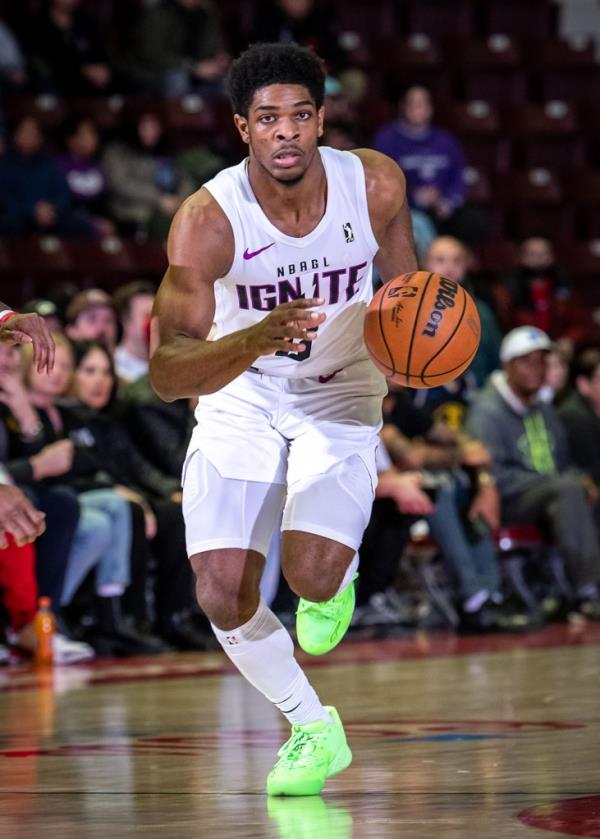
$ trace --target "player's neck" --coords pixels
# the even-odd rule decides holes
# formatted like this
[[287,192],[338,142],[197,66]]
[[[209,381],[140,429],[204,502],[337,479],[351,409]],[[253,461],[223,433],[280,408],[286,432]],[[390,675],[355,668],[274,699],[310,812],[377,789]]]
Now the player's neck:
[[327,178],[320,154],[317,151],[302,179],[293,185],[282,184],[267,173],[255,159],[249,158],[248,175],[253,192],[264,213],[273,224],[289,235],[304,235],[315,227],[325,213],[327,200]]

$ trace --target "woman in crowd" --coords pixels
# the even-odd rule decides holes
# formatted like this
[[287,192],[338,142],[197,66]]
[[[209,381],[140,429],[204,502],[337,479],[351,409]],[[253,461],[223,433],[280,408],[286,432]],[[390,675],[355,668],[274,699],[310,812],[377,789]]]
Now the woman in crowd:
[[[97,651],[103,654],[148,654],[160,651],[163,646],[155,639],[141,636],[125,625],[120,613],[120,601],[130,582],[130,553],[132,533],[131,512],[128,502],[111,488],[93,488],[78,492],[80,518],[71,547],[59,605],[68,606],[90,571],[95,568],[96,624],[91,640]],[[62,441],[72,446],[71,462],[65,463],[61,481],[77,488],[77,475],[85,466],[85,458],[76,439],[68,438],[61,405],[57,400],[70,388],[74,365],[72,348],[68,339],[61,335],[55,335],[56,352],[54,369],[48,374],[38,372],[32,364],[33,356],[30,346],[23,347],[23,370],[29,403],[37,418],[38,433],[26,443],[21,439],[21,450],[34,458],[44,446]]]
[[190,618],[190,612],[194,605],[192,576],[186,553],[183,519],[181,515],[181,495],[179,479],[162,474],[140,453],[121,420],[119,408],[115,401],[116,379],[112,357],[102,343],[92,341],[75,345],[76,364],[73,391],[76,400],[65,413],[65,420],[71,436],[87,443],[88,470],[81,480],[88,488],[101,482],[114,488],[144,511],[148,537],[157,563],[155,593],[157,628],[163,638],[180,649],[192,649],[204,646],[205,638],[194,626]]

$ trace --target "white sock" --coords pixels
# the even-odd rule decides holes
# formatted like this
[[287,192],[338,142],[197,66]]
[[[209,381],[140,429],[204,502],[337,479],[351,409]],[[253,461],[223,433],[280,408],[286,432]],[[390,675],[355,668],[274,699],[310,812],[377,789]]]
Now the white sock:
[[214,633],[227,655],[243,676],[281,711],[291,724],[302,725],[321,720],[332,722],[331,717],[325,709],[294,656],[293,642],[289,634],[275,615],[261,598],[257,611],[250,620],[237,629],[225,631],[212,625]]
[[349,585],[358,569],[359,565],[359,557],[358,553],[356,553],[350,563],[346,571],[338,589],[335,595],[339,594]]

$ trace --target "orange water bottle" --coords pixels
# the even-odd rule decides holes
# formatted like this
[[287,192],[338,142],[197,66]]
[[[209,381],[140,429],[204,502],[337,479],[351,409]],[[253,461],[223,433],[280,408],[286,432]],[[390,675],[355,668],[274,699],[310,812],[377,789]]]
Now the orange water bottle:
[[55,620],[51,610],[51,598],[42,596],[39,600],[39,607],[34,620],[34,628],[37,640],[35,659],[36,664],[45,665],[52,664],[53,660],[53,641],[55,630]]

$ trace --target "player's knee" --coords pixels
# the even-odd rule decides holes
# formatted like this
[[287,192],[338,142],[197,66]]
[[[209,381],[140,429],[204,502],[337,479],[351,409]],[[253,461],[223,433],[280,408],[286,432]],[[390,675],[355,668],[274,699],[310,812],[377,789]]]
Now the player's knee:
[[199,605],[211,622],[220,628],[226,629],[238,627],[252,617],[258,605],[260,572],[253,562],[238,561],[239,559],[224,556],[225,551],[215,551],[195,555],[190,559],[196,578],[196,592]]
[[300,565],[294,562],[286,563],[282,561],[282,569],[287,582],[293,592],[298,596],[313,602],[323,602],[332,598],[337,592],[343,573],[339,573],[333,568],[314,567],[307,562]]

